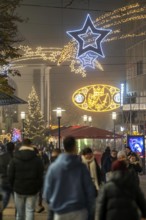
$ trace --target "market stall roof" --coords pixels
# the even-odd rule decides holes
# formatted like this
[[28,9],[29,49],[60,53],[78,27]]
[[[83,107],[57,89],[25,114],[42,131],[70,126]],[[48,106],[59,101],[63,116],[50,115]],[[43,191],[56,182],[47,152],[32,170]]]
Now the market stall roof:
[[[78,139],[88,138],[97,139],[114,139],[114,133],[110,131],[95,127],[85,127],[79,130],[74,131],[72,134],[72,135]],[[122,136],[118,134],[115,134],[115,138],[118,139],[116,138],[121,138]]]
[[9,95],[5,93],[1,92],[0,93],[0,106],[10,105],[15,104],[27,104],[27,102],[23,100],[22,99],[17,97],[18,96],[13,95]]
[[[61,134],[62,138],[64,136],[70,135],[73,131],[77,131],[78,129],[82,129],[83,127],[84,126],[75,125],[77,126],[72,126],[64,127],[66,126],[60,127]],[[58,128],[54,128],[56,129],[51,130],[50,133],[52,136],[57,136],[58,134]]]
[[[94,139],[114,139],[114,133],[110,131],[94,127],[88,126],[69,126],[71,127],[61,128],[61,132],[60,133],[61,137],[65,137],[66,136],[71,135],[78,139],[88,138],[91,139],[91,138]],[[118,138],[122,138],[122,135],[116,134],[115,135],[116,140]],[[53,134],[52,132],[52,136],[57,136],[58,134],[57,129]]]

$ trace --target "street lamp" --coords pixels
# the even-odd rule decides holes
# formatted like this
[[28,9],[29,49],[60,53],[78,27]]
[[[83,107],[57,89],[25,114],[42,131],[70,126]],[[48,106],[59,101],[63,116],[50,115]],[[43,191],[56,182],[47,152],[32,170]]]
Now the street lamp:
[[52,111],[56,111],[56,115],[58,120],[58,144],[60,150],[60,138],[61,140],[60,133],[60,121],[62,116],[62,112],[66,110],[63,110],[63,109],[59,107],[54,110]]
[[22,140],[24,140],[24,124],[25,116],[26,116],[25,112],[21,112],[20,116],[22,121]]
[[117,113],[116,112],[112,112],[112,119],[114,123],[114,149],[116,146],[115,133],[115,121],[117,118]]
[[83,115],[84,126],[85,124],[86,126],[87,119],[88,121],[88,116],[87,115]]
[[88,121],[91,127],[92,123],[92,116],[88,116]]
[[92,116],[83,115],[83,119],[84,123],[85,126],[88,121],[91,127],[92,121]]
[[2,129],[2,135],[6,134],[5,133],[5,129]]

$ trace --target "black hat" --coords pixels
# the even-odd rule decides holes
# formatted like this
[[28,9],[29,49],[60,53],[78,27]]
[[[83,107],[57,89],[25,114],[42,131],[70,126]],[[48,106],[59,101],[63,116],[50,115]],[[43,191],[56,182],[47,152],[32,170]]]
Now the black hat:
[[85,155],[93,153],[91,148],[89,147],[87,147],[82,150],[82,154]]

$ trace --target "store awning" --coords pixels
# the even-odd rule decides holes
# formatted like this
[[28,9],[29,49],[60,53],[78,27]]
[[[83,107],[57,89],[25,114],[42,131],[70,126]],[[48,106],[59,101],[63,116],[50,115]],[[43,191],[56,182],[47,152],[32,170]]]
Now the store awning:
[[[61,137],[65,137],[66,136],[71,135],[78,139],[85,139],[83,138],[92,139],[114,139],[115,136],[116,139],[121,138],[122,138],[122,135],[116,134],[114,135],[114,133],[110,131],[95,127],[87,126],[70,126],[68,127],[62,127],[60,133]],[[52,136],[56,136],[58,135],[58,131],[56,128],[54,132],[53,131],[51,132]]]
[[9,95],[5,93],[1,92],[0,93],[0,106],[10,105],[15,104],[27,104],[27,102],[23,100],[22,99],[17,97],[18,96],[13,95]]

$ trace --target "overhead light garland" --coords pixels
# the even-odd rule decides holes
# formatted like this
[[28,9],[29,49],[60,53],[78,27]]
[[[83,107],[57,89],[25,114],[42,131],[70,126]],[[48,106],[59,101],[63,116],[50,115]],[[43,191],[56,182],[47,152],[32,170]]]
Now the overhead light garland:
[[[90,62],[89,65],[93,65],[94,62],[94,67],[100,70],[100,71],[104,71],[104,70],[99,60],[95,59],[94,59],[92,63],[91,56],[93,54],[86,54],[89,56],[79,57],[82,59],[77,60],[77,56],[79,56],[78,52],[78,44],[76,40],[75,39],[71,41],[70,41],[62,48],[48,48],[38,47],[35,49],[33,49],[28,46],[21,46],[18,48],[22,50],[22,57],[18,59],[13,61],[17,66],[19,62],[22,61],[33,59],[41,59],[45,61],[48,61],[56,63],[57,65],[61,65],[65,62],[69,63],[69,66],[72,72],[76,74],[80,74],[84,77],[86,76],[87,72],[87,71],[83,66],[84,63],[87,64]],[[122,28],[122,24],[127,24],[127,26],[130,22],[139,21],[145,19],[146,19],[146,15],[145,14],[146,8],[145,6],[140,4],[141,3],[133,3],[135,4],[130,4],[123,7],[117,9],[112,12],[105,13],[105,14],[100,16],[93,22],[93,26],[97,29],[97,27],[101,27],[104,29],[108,28],[109,29],[113,28],[114,26],[114,29],[111,34],[104,39],[103,38],[103,42],[109,42],[117,40],[121,40],[129,38],[140,37],[146,36],[146,31],[140,31],[136,33],[124,33],[121,28]],[[90,35],[92,33],[92,29],[88,30]],[[83,38],[87,36],[79,36]],[[95,38],[98,37],[99,36],[95,36]]]
[[[110,42],[116,40],[121,40],[129,38],[140,37],[145,36],[146,34],[145,30],[138,33],[123,33],[121,30],[121,25],[124,24],[129,24],[129,22],[131,22],[141,20],[146,18],[145,12],[146,8],[142,6],[138,3],[134,3],[121,8],[117,9],[112,12],[105,13],[105,14],[97,18],[94,23],[95,26],[106,28],[118,27],[117,29],[113,30],[111,34],[105,39],[104,38],[104,42]],[[76,56],[75,55],[77,52],[78,45],[75,41],[71,41],[66,45],[65,46],[62,51],[59,58],[60,62],[60,64],[66,61],[69,61],[72,56],[75,60]],[[101,65],[98,65],[97,68],[103,71],[103,69]],[[69,56],[64,56],[64,55],[67,51],[68,55]],[[98,64],[100,64],[99,62],[98,60]]]

